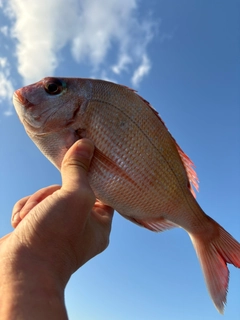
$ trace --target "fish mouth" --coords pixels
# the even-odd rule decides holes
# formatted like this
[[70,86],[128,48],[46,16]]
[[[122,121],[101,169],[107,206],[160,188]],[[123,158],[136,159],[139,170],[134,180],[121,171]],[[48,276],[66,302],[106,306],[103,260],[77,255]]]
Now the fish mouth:
[[[35,105],[31,102],[21,93],[21,89],[19,89],[14,92],[13,97],[13,103],[16,111],[21,122],[25,127],[26,131],[30,130],[34,132],[43,126],[43,123],[40,122],[41,118],[41,115],[36,115],[31,111],[34,110]],[[31,112],[31,116],[29,115]]]
[[26,107],[24,108],[29,108],[33,106],[33,104],[25,97],[24,96],[21,92],[21,89],[19,89],[15,91],[13,97],[14,102],[16,102],[16,104],[21,104],[19,105]]

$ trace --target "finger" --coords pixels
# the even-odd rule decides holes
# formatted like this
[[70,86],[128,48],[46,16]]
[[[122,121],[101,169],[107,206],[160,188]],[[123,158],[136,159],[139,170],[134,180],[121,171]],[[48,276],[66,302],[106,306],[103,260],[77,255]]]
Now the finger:
[[109,233],[110,233],[112,221],[113,217],[114,209],[102,203],[101,201],[97,200],[93,208],[92,213],[92,217],[96,222],[104,227],[108,234]]
[[13,216],[18,212],[20,212],[20,211],[23,207],[27,201],[31,196],[29,196],[31,195],[27,196],[23,198],[18,201],[17,201],[12,210],[12,218],[13,220]]
[[93,210],[99,215],[105,217],[105,216],[110,218],[111,220],[113,216],[114,209],[107,205],[106,205],[99,200],[97,199],[94,205],[94,206]]
[[93,192],[89,184],[87,175],[90,165],[94,150],[94,145],[90,140],[86,139],[79,140],[69,149],[64,158],[61,166],[62,182],[62,189],[65,193],[70,194],[75,198],[84,199],[83,201],[91,203],[91,208],[95,201],[95,197]]
[[41,189],[32,195],[23,198],[16,203],[12,211],[12,217],[11,222],[13,227],[16,228],[16,227],[23,218],[39,203],[47,197],[52,194],[57,190],[61,188],[59,185],[54,185],[52,186],[46,187]]
[[97,200],[92,210],[90,217],[89,222],[95,233],[95,237],[97,238],[97,243],[96,247],[97,249],[97,253],[99,253],[106,249],[109,243],[110,234],[112,225],[113,214],[114,212],[113,208],[110,207]]
[[26,196],[18,201],[14,206],[12,212],[11,223],[13,228],[16,228],[20,221],[21,221],[20,214],[21,209],[23,208],[28,200],[31,196]]

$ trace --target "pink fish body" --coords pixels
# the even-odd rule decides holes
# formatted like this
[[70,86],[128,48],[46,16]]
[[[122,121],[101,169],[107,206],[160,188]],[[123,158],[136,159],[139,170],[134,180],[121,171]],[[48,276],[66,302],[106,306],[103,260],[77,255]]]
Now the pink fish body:
[[196,201],[194,195],[193,186],[197,189],[198,185],[197,175],[193,169],[193,164],[177,144],[155,110],[143,99],[132,90],[120,85],[105,81],[99,80],[71,78],[44,78],[43,80],[18,90],[14,94],[14,104],[19,117],[25,128],[27,133],[44,154],[56,167],[60,169],[62,160],[66,152],[75,141],[84,137],[91,139],[94,143],[96,148],[89,172],[89,182],[97,198],[112,207],[129,220],[153,231],[162,231],[175,227],[181,227],[187,231],[192,241],[199,259],[207,286],[212,299],[219,312],[223,313],[227,293],[229,272],[227,266],[227,262],[240,268],[240,244],[216,222],[204,213]]

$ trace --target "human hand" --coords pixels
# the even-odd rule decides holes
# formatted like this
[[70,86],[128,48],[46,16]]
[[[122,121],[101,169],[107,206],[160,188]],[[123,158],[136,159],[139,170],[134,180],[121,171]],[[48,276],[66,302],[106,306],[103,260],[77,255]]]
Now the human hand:
[[[105,249],[108,244],[113,213],[113,209],[96,200],[88,182],[87,173],[94,150],[93,144],[88,139],[82,139],[74,144],[64,157],[61,170],[62,178],[62,186],[52,186],[39,190],[34,194],[19,201],[14,205],[12,224],[17,229],[0,240],[0,261],[1,265],[0,276],[0,297],[2,288],[8,289],[10,284],[10,297],[13,291],[11,286],[16,286],[13,290],[24,291],[24,287],[31,285],[31,291],[36,286],[41,289],[42,293],[50,288],[55,296],[62,296],[65,287],[71,275],[87,261]],[[23,317],[18,319],[28,319]],[[34,319],[37,319],[35,313]]]

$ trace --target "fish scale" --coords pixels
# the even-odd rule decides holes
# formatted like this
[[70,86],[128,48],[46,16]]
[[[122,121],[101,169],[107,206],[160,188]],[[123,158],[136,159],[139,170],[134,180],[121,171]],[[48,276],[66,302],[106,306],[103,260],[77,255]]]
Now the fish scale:
[[193,167],[193,163],[178,145],[167,129],[164,123],[156,111],[151,107],[149,103],[127,87],[101,80],[73,78],[56,78],[48,77],[34,84],[21,88],[14,93],[13,101],[19,117],[25,128],[27,133],[47,158],[59,169],[65,154],[74,142],[82,138],[88,138],[92,140],[95,146],[95,151],[88,174],[89,182],[97,198],[104,203],[112,207],[129,220],[152,231],[162,231],[176,227],[182,227],[189,235],[198,256],[209,293],[218,311],[223,314],[227,294],[229,273],[227,263],[240,267],[240,244],[214,220],[205,214],[195,199],[194,188],[198,191],[198,179]]
[[[157,145],[152,151],[152,146],[149,142],[149,137],[145,132],[146,127],[153,134],[152,139],[155,143],[162,140],[162,131],[160,125],[163,125],[152,111],[144,102],[140,97],[139,100],[140,108],[137,103],[137,108],[130,108],[126,102],[124,92],[120,95],[125,99],[122,102],[123,108],[116,113],[111,111],[113,104],[118,102],[114,100],[114,95],[112,93],[110,103],[99,102],[99,92],[95,89],[92,100],[87,107],[89,113],[87,116],[90,122],[85,125],[89,128],[94,128],[94,120],[101,126],[99,131],[92,130],[87,137],[93,140],[98,148],[109,158],[115,163],[119,158],[124,165],[125,163],[123,156],[125,153],[124,148],[131,149],[132,144],[141,156],[134,150],[129,154],[127,167],[132,180],[137,180],[139,185],[143,186],[141,194],[132,184],[127,183],[126,179],[121,183],[126,185],[121,195],[124,199],[124,203],[129,202],[129,207],[127,212],[120,207],[115,202],[111,203],[115,209],[123,215],[134,216],[134,206],[137,206],[136,214],[139,219],[140,212],[145,219],[151,211],[152,217],[160,214],[162,205],[166,210],[180,202],[179,198],[182,192],[178,185],[171,183],[173,172],[170,166],[165,166],[165,159],[159,156],[160,152]],[[117,150],[116,148],[118,141],[125,133],[115,124],[122,121],[131,121],[133,124],[128,131],[124,143],[124,147]],[[118,193],[113,198],[119,201],[119,184],[111,183],[107,189],[108,183],[104,188],[103,194]],[[166,143],[166,148],[165,157],[172,161],[172,154],[171,150],[173,147],[176,154],[175,144],[170,145]],[[91,184],[98,197],[110,204],[102,195],[98,195],[99,186],[94,186],[98,179],[91,179],[91,170],[90,177]],[[179,166],[182,173],[180,177],[185,185],[185,189],[188,181],[182,162]],[[111,145],[106,146],[106,142],[104,137],[111,141]],[[141,211],[139,211],[139,197],[141,200]],[[110,111],[112,122],[108,121]],[[133,196],[127,202],[129,193]],[[109,98],[103,95],[102,100]],[[139,131],[136,137],[136,127]],[[130,91],[123,87],[123,91]],[[171,205],[168,199],[171,198]],[[93,160],[93,169],[94,167],[94,158]],[[135,165],[129,165],[129,162]],[[151,157],[147,156],[151,153]],[[134,145],[131,141],[134,140]],[[129,171],[132,170],[132,175]],[[135,176],[137,172],[138,177]],[[142,176],[140,180],[140,173]],[[167,202],[168,206],[164,203]]]

